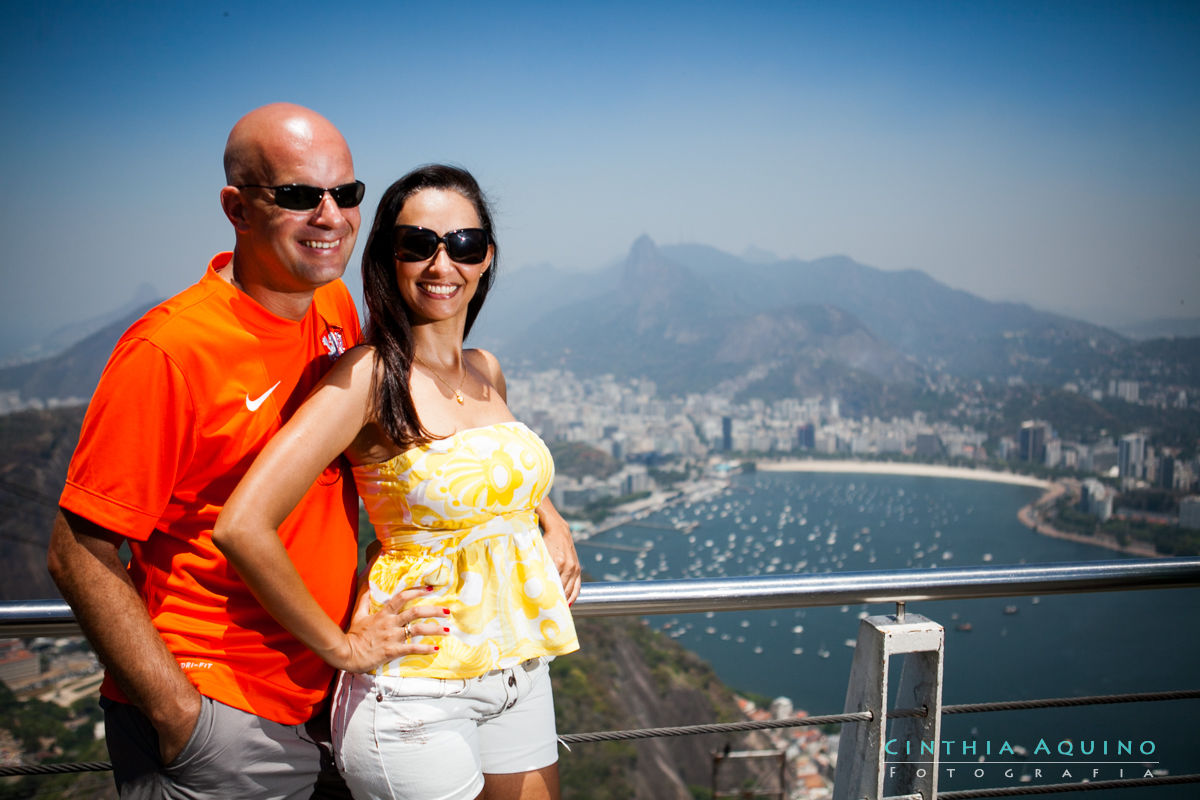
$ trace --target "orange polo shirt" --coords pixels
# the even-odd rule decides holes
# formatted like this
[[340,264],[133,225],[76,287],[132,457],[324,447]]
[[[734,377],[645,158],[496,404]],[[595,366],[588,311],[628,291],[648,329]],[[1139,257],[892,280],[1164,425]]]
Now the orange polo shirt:
[[[300,322],[278,318],[216,274],[233,256],[225,252],[214,257],[203,280],[148,312],[119,340],[91,400],[60,501],[62,507],[127,538],[133,553],[129,573],[163,639],[199,692],[223,703],[287,725],[306,721],[325,697],[334,671],[273,620],[212,542],[211,532],[224,502],[263,446],[291,415],[341,352],[359,342],[358,312],[340,280],[317,290],[308,314]],[[355,581],[357,502],[353,484],[341,458],[329,466],[278,531],[300,575],[330,617],[344,626],[348,622]],[[100,689],[108,698],[125,700],[109,676]]]

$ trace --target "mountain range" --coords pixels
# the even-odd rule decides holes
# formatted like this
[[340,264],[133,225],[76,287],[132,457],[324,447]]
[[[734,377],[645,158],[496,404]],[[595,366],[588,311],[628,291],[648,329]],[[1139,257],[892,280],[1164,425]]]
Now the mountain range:
[[120,316],[105,315],[103,324],[97,329],[72,344],[56,355],[0,369],[0,391],[17,391],[23,399],[78,399],[85,400],[91,396],[97,384],[101,373],[116,343],[127,328],[159,300],[139,302]]
[[5,342],[0,352],[0,366],[12,366],[50,358],[64,351],[74,344],[118,321],[127,318],[136,311],[148,308],[160,295],[153,285],[144,282],[137,286],[131,299],[118,308],[78,321],[73,321],[29,343],[22,345],[20,337],[15,337]]
[[756,371],[763,394],[822,391],[848,380],[870,383],[915,383],[937,371],[973,378],[1020,376],[1031,381],[1058,381],[1082,362],[1110,359],[1130,346],[1129,340],[1105,328],[1015,303],[989,301],[945,285],[916,270],[883,271],[839,255],[812,261],[745,259],[703,245],[658,246],[645,235],[634,242],[623,262],[589,273],[565,272],[546,266],[499,276],[480,319],[478,344],[494,348],[506,363],[566,368],[581,374],[607,373],[651,377],[669,392],[703,391],[725,381]]
[[[494,350],[509,368],[568,369],[582,376],[606,373],[651,378],[667,394],[725,389],[736,395],[769,398],[822,394],[861,398],[860,413],[874,410],[867,401],[892,392],[915,392],[945,376],[1051,385],[1105,373],[1131,376],[1150,363],[1159,382],[1193,385],[1200,372],[1200,350],[1195,339],[1160,339],[1137,343],[1109,329],[1017,303],[992,301],[949,287],[916,270],[884,271],[839,255],[810,261],[773,259],[764,252],[735,256],[707,246],[688,244],[661,247],[642,235],[621,261],[591,272],[567,271],[546,265],[499,274],[470,342]],[[0,391],[17,391],[22,398],[88,398],[116,338],[150,303],[138,297],[120,318],[99,317],[86,325],[108,324],[52,358],[0,369]]]

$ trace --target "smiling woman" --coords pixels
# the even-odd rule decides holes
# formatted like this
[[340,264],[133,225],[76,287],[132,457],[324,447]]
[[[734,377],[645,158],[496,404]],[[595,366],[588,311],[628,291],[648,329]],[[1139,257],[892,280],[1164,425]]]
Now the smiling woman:
[[488,231],[480,227],[479,216],[473,203],[463,195],[451,190],[427,189],[412,196],[397,216],[394,230],[397,280],[401,294],[414,318],[430,322],[455,319],[462,314],[465,322],[465,311],[476,292],[481,277],[490,268],[494,251]]
[[[463,350],[463,342],[488,293],[495,272],[496,248],[490,212],[475,178],[456,168],[435,165],[417,169],[392,185],[380,201],[363,260],[364,291],[369,317],[363,347],[348,352],[259,458],[229,501],[213,536],[266,607],[298,637],[333,665],[344,670],[334,702],[333,735],[338,764],[356,797],[475,798],[483,788],[493,798],[554,798],[558,796],[557,748],[548,660],[579,648],[569,608],[579,591],[580,570],[568,527],[547,498],[555,470],[550,452],[534,432],[514,419],[506,404],[506,383],[496,358],[484,350]],[[353,463],[356,485],[381,545],[347,636],[314,608],[269,543],[300,492],[341,452]],[[402,626],[398,640],[394,615],[407,608],[419,608],[425,619]],[[306,199],[327,205],[325,191]]]

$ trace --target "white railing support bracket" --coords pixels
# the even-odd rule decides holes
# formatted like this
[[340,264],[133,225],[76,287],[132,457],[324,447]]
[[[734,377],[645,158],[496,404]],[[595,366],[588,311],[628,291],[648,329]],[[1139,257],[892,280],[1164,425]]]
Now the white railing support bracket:
[[[944,633],[942,626],[920,615],[901,612],[897,615],[873,616],[861,620],[845,703],[845,712],[871,711],[872,720],[843,724],[838,751],[847,758],[838,758],[833,800],[881,800],[886,796],[921,796],[930,800],[936,796],[939,755]],[[904,656],[895,698],[889,703],[889,669],[892,656]],[[885,710],[890,709],[925,709],[924,716],[895,718],[889,729]]]

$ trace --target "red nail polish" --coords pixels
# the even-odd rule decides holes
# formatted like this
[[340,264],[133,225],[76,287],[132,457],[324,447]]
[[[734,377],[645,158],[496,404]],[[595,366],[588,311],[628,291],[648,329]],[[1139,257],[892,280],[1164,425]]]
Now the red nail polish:
[[436,646],[434,646],[434,650],[436,651],[440,650],[440,647]]
[[434,587],[432,586],[426,586],[425,589],[428,592],[430,592],[434,590]]
[[448,633],[450,632],[450,628],[446,627],[444,627],[443,630],[444,632]]
[[450,614],[450,609],[446,608],[443,608],[442,611],[443,614],[448,615]]

